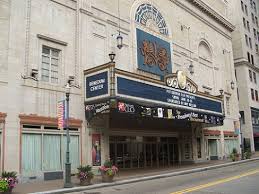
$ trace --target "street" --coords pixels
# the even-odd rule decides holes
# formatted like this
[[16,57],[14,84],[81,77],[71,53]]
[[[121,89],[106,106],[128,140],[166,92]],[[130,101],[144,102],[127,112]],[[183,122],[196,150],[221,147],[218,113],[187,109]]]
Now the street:
[[130,184],[116,186],[73,193],[74,194],[182,194],[184,193],[199,194],[259,194],[259,161],[255,161],[247,163],[228,167],[227,167],[201,172],[173,177],[168,178],[158,179]]

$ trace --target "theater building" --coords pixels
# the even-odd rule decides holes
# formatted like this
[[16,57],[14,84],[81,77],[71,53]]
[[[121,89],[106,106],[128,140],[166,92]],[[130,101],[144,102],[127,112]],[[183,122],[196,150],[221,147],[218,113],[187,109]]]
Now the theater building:
[[[193,163],[227,158],[234,147],[239,148],[239,135],[238,109],[232,52],[231,33],[235,28],[228,20],[228,6],[225,1],[179,0],[146,1],[142,0],[113,0],[109,1],[97,0],[3,0],[0,4],[1,41],[0,74],[0,170],[16,170],[23,181],[48,180],[63,177],[66,146],[66,130],[58,127],[58,102],[65,99],[65,85],[69,82],[71,87],[70,98],[69,128],[71,136],[70,141],[70,153],[72,172],[76,172],[76,167],[81,164],[92,164],[96,170],[108,157],[121,169],[166,167],[188,162]],[[116,41],[122,37],[122,44]]]

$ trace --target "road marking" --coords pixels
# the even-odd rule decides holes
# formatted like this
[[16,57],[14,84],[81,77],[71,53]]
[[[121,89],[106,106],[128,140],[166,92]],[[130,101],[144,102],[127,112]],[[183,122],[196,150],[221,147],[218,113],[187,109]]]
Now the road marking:
[[171,193],[172,194],[181,194],[188,193],[190,192],[199,190],[209,187],[220,184],[234,180],[247,176],[253,175],[254,174],[259,173],[259,169],[252,171],[239,175],[223,179],[213,182],[212,182],[205,184],[200,185],[186,189],[179,191]]

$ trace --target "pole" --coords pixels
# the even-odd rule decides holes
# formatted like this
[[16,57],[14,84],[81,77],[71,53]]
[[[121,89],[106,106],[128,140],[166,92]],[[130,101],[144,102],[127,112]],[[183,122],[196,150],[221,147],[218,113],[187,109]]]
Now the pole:
[[69,130],[69,92],[66,92],[66,140],[67,140],[66,142],[67,146],[66,151],[66,155],[65,172],[65,182],[64,186],[65,188],[69,188],[73,187],[73,186],[71,182],[71,165],[69,155],[69,145],[70,141]]

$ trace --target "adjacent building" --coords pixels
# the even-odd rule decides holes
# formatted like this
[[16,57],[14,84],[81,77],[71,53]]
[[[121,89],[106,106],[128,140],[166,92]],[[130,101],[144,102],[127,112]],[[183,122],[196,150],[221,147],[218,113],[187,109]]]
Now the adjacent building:
[[258,6],[259,2],[256,0],[246,0],[236,1],[232,0],[234,1],[229,1],[231,12],[230,16],[232,21],[236,28],[232,33],[233,41],[233,51],[235,67],[235,73],[237,81],[238,87],[238,95],[240,114],[241,126],[241,130],[243,134],[245,148],[251,147],[251,150],[254,151],[259,150],[259,102],[258,95],[259,89],[258,85],[259,65],[259,53],[258,49],[259,39],[259,28],[258,19],[259,15]]
[[[0,112],[1,152],[0,163],[1,170],[16,170],[24,181],[39,179],[46,180],[63,177],[66,147],[66,131],[62,126],[58,128],[58,117],[64,113],[58,110],[63,106],[67,82],[71,86],[69,102],[70,157],[73,172],[79,164],[89,164],[98,167],[109,157],[120,169],[129,168],[144,168],[169,166],[186,162],[202,162],[213,159],[226,159],[234,147],[239,149],[238,131],[239,127],[238,106],[231,37],[234,27],[229,20],[228,4],[224,1],[180,0],[145,1],[141,0],[76,0],[2,0],[0,4],[0,43]],[[123,39],[122,49],[117,47],[117,41],[121,35]]]

